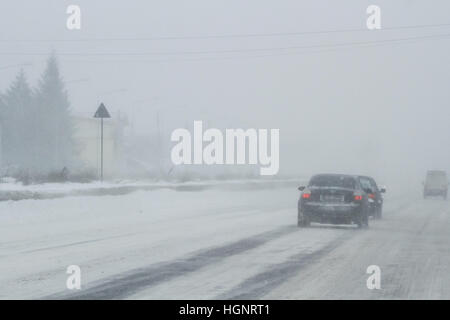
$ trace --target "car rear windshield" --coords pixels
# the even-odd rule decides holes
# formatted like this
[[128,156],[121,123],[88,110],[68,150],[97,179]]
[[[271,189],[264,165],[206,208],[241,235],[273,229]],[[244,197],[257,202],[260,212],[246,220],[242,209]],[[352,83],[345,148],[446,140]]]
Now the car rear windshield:
[[360,185],[362,186],[363,190],[371,190],[372,193],[375,189],[371,182],[368,178],[360,177],[362,178],[359,178]]
[[309,185],[315,187],[337,187],[342,188],[355,189],[355,182],[354,178],[348,176],[340,175],[322,175],[318,176],[314,176],[310,181]]

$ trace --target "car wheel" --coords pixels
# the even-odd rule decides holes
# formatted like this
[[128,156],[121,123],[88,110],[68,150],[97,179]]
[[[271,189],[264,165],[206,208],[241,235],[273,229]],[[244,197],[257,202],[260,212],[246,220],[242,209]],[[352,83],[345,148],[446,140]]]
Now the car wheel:
[[310,226],[310,221],[306,219],[301,219],[303,220],[299,220],[298,223],[298,227],[300,227],[305,228]]
[[310,222],[309,219],[302,214],[299,214],[298,217],[298,227],[308,227],[310,226]]
[[364,228],[368,228],[369,226],[369,218],[368,214],[367,209],[366,210],[362,210],[359,216],[357,223],[357,225],[359,229]]
[[358,228],[360,229],[362,228],[364,223],[362,222],[364,222],[363,219],[363,215],[361,212],[358,216],[356,223]]
[[382,219],[382,208],[380,205],[379,209],[378,207],[376,213],[375,218],[379,220]]

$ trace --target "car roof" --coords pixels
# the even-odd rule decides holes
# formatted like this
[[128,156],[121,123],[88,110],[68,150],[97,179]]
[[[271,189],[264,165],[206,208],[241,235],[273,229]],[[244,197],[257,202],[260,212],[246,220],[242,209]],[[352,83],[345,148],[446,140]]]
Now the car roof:
[[373,177],[364,175],[358,175],[358,178],[365,178],[375,180]]
[[340,176],[353,178],[357,178],[359,176],[355,175],[347,174],[329,173],[319,173],[321,174],[316,174],[311,177],[311,178],[319,176]]

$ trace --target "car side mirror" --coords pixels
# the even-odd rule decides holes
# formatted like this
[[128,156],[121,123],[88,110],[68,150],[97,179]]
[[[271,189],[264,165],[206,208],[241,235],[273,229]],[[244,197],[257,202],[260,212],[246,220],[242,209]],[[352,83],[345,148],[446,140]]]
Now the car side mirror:
[[302,191],[307,187],[303,186],[299,186],[298,189],[300,191]]

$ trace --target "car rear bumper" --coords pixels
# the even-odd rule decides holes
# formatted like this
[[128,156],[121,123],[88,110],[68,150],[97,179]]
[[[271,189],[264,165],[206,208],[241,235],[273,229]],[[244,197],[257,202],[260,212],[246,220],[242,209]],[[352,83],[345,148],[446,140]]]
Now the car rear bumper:
[[342,222],[348,222],[354,221],[359,214],[361,210],[361,205],[356,203],[342,204],[327,204],[315,202],[311,202],[309,203],[304,203],[301,208],[302,214],[307,216],[310,221],[321,222],[329,222],[333,223]]
[[447,189],[425,189],[424,192],[425,195],[433,196],[446,195],[447,193]]

